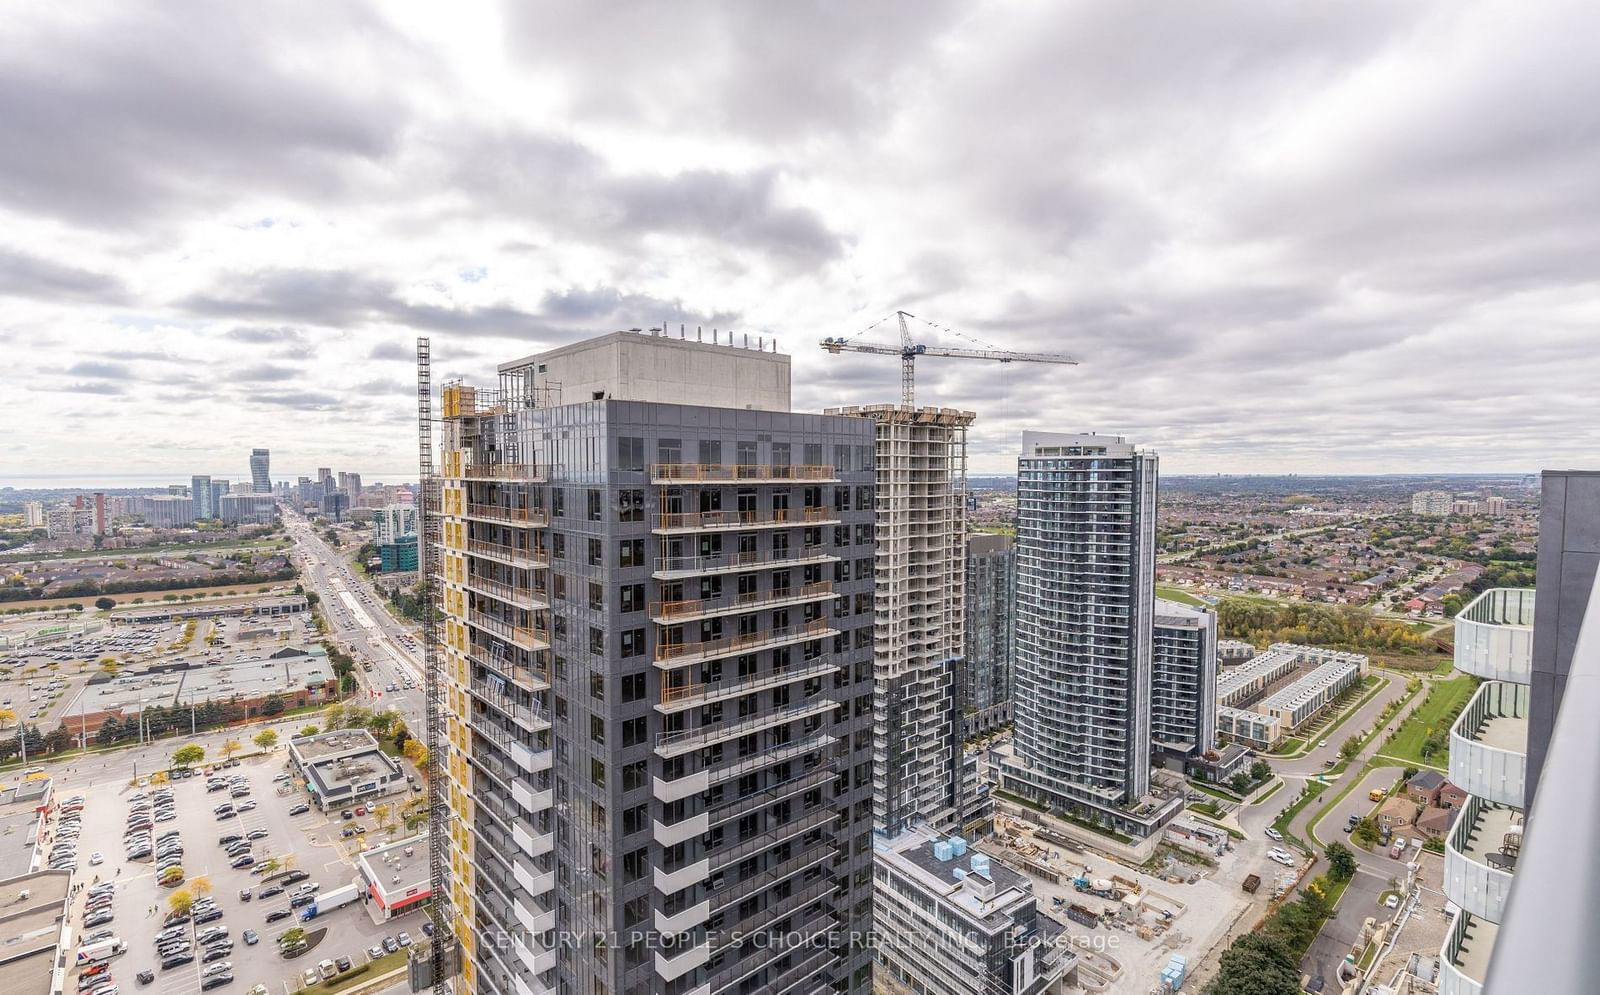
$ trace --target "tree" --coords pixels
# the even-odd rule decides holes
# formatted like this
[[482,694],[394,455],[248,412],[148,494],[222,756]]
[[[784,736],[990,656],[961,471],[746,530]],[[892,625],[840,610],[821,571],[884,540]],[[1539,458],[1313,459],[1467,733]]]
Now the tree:
[[1343,743],[1340,749],[1340,753],[1343,758],[1347,760],[1352,759],[1360,751],[1361,743],[1359,736],[1355,735],[1350,735]]
[[1202,995],[1297,995],[1301,991],[1298,962],[1292,953],[1280,943],[1263,933],[1248,933],[1241,936],[1221,955],[1218,975],[1202,989]]
[[387,738],[400,719],[399,713],[391,708],[380,712],[374,713],[371,717],[368,727],[376,738]]
[[262,874],[269,876],[277,872],[282,866],[277,858],[268,858],[262,864]]
[[212,885],[208,877],[202,875],[196,877],[189,882],[191,888],[196,897],[203,896],[210,893],[213,889]]
[[1257,760],[1251,766],[1250,771],[1250,775],[1253,781],[1258,782],[1264,781],[1271,776],[1272,771],[1270,766],[1265,760]]
[[1345,845],[1339,842],[1333,842],[1326,847],[1325,854],[1329,863],[1330,873],[1336,881],[1349,880],[1356,871],[1356,863],[1353,854]]
[[194,897],[185,889],[172,894],[168,899],[169,908],[174,915],[186,915],[193,905]]
[[221,745],[220,749],[225,759],[231,759],[233,755],[240,750],[241,744],[237,739],[229,738]]
[[282,855],[280,859],[281,868],[286,871],[291,870],[297,862],[297,857],[293,852]]
[[322,716],[325,726],[330,729],[338,728],[343,720],[344,712],[344,706],[338,703],[333,703],[323,709]]
[[173,766],[180,767],[191,767],[203,761],[205,756],[205,749],[197,744],[186,744],[174,752],[172,759]]
[[1359,819],[1351,834],[1353,841],[1364,848],[1369,848],[1381,838],[1381,831],[1375,820],[1369,816]]
[[391,806],[386,803],[374,806],[371,811],[380,830],[386,827],[389,823],[392,812]]
[[0,708],[0,728],[10,725],[16,721],[16,712],[10,708]]
[[1235,774],[1228,782],[1230,787],[1237,793],[1242,794],[1249,786],[1251,782],[1248,774],[1242,771]]
[[306,936],[306,932],[303,928],[297,927],[292,927],[284,932],[279,938],[279,943],[280,947],[287,948],[297,946],[305,942]]
[[408,759],[420,770],[426,768],[428,761],[428,751],[426,745],[421,741],[413,738],[408,740],[403,750],[403,755]]
[[1415,766],[1409,765],[1403,769],[1402,780],[1408,783],[1414,777],[1419,773],[1419,768]]
[[264,729],[253,738],[253,742],[263,750],[271,750],[276,744],[278,740],[278,735],[276,731],[271,729]]
[[263,704],[262,709],[262,714],[269,716],[277,715],[283,712],[285,708],[284,702],[280,694],[274,693],[267,698]]
[[108,597],[100,597],[94,603],[95,607],[100,610],[108,610],[116,606],[116,602]]
[[115,658],[107,656],[101,659],[99,663],[101,671],[106,673],[113,678],[117,676],[119,665]]
[[319,726],[312,724],[304,726],[300,729],[298,735],[301,736],[311,736],[317,734],[319,731]]

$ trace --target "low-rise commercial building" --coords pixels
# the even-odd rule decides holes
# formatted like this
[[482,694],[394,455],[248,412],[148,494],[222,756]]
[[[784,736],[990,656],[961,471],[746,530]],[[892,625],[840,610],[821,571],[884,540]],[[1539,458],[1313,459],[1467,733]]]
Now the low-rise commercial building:
[[431,896],[430,872],[427,839],[424,834],[365,851],[358,858],[359,883],[369,892],[370,900],[365,904],[369,913],[379,923],[421,908]]
[[305,780],[314,804],[323,810],[337,809],[391,793],[404,787],[405,775],[398,763],[383,753],[373,735],[365,730],[339,730],[290,739],[289,748],[292,766]]
[[961,836],[946,837],[922,825],[914,825],[889,838],[875,837],[873,871],[875,882],[874,922],[880,967],[912,991],[950,995],[1041,995],[1052,990],[1076,965],[1076,954],[1067,946],[1064,927],[1039,910],[1030,880],[988,855],[971,850]]
[[208,604],[166,604],[114,612],[110,617],[113,623],[139,624],[165,623],[178,619],[207,619],[224,617],[272,618],[297,614],[308,610],[308,599],[303,595],[288,595],[279,597],[267,597],[250,600]]
[[72,872],[47,870],[0,879],[0,990],[10,995],[57,995],[65,991],[68,960],[71,956],[68,920]]

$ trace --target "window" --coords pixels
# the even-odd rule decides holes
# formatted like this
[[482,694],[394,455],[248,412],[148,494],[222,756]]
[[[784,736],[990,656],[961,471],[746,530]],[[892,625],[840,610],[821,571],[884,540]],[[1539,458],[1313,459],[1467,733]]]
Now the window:
[[834,489],[834,507],[839,511],[849,511],[851,507],[851,489],[847,487],[838,487]]
[[603,761],[596,759],[591,759],[591,781],[594,786],[603,788],[606,783],[606,767]]
[[623,831],[626,836],[643,831],[649,827],[648,810],[648,804],[642,804],[623,810]]
[[640,761],[623,766],[622,770],[624,791],[635,790],[645,787],[648,781],[648,770],[647,761]]
[[663,439],[658,440],[658,462],[662,464],[682,464],[682,442],[678,439]]
[[560,488],[553,488],[551,492],[551,511],[552,517],[565,517],[565,491]]
[[597,654],[604,654],[605,648],[604,633],[602,629],[590,626],[589,631],[589,643],[591,652]]
[[594,699],[603,701],[605,698],[605,687],[603,674],[595,673],[591,673],[590,678],[590,691],[591,695]]
[[839,470],[847,470],[851,469],[851,447],[844,445],[835,445],[833,463],[834,467]]
[[644,539],[631,539],[619,542],[619,566],[624,567],[636,567],[645,565]]
[[791,462],[791,443],[773,443],[771,447],[771,461],[774,467],[787,468]]
[[617,458],[616,469],[627,471],[639,471],[644,469],[644,439],[640,437],[619,437],[617,439]]
[[756,464],[758,457],[757,444],[753,441],[737,441],[736,446],[736,462],[742,466],[751,466]]
[[641,716],[622,722],[622,729],[623,747],[630,747],[643,744],[646,740],[648,734],[646,717]]
[[562,533],[556,533],[552,536],[551,543],[551,558],[563,560],[566,558],[566,535]]
[[643,628],[622,631],[620,638],[620,655],[625,658],[641,655],[645,652],[646,636]]
[[804,443],[804,463],[808,465],[821,465],[823,462],[823,445],[819,443]]
[[644,496],[642,491],[637,489],[623,489],[618,492],[618,521],[623,522],[642,522],[644,518]]
[[631,702],[643,699],[647,693],[646,675],[642,673],[625,675],[621,679],[621,693],[623,702]]
[[603,514],[603,504],[602,493],[597,489],[587,489],[586,494],[586,515],[588,521],[601,521]]
[[588,557],[587,561],[590,566],[603,566],[603,544],[601,539],[592,537],[587,540]]
[[590,733],[591,739],[594,743],[602,745],[605,743],[605,721],[603,717],[596,715],[591,715],[590,720]]
[[619,610],[624,613],[639,611],[646,609],[645,590],[645,585],[641,583],[624,585],[620,589]]
[[721,450],[721,444],[719,440],[711,440],[701,439],[698,444],[699,457],[698,462],[703,465],[718,465],[722,463]]
[[[588,585],[588,607],[592,610],[600,611],[604,609],[604,589],[602,584],[591,582]],[[836,563],[836,568],[840,565]]]

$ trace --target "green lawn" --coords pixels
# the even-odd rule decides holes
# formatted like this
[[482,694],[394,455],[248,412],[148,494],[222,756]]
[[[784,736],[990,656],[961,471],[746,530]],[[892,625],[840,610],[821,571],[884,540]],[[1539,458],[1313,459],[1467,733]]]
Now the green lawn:
[[0,555],[0,563],[5,563],[92,558],[119,559],[168,553],[183,555],[190,553],[223,549],[260,550],[285,547],[289,542],[279,537],[258,539],[227,539],[205,542],[157,545],[116,549],[96,549],[74,550],[46,553],[31,552]]
[[407,956],[407,950],[400,950],[363,965],[358,965],[350,971],[307,988],[298,989],[295,995],[329,995],[360,984],[369,983],[380,977],[405,965]]
[[1203,600],[1179,588],[1160,585],[1156,585],[1156,593],[1158,597],[1196,607],[1210,607]]
[[1270,755],[1279,756],[1297,755],[1305,750],[1308,743],[1303,739],[1292,737],[1285,740],[1270,751]]
[[[1435,682],[1424,701],[1397,729],[1381,750],[1384,755],[1421,764],[1431,762],[1423,760],[1421,748],[1430,731],[1435,731],[1462,708],[1476,690],[1478,682],[1469,675],[1462,675],[1450,680]],[[1441,751],[1433,754],[1433,760],[1437,761],[1448,754]]]
[[1308,792],[1288,807],[1273,823],[1273,827],[1287,839],[1308,850],[1312,848],[1290,831],[1289,827],[1298,814],[1326,790],[1327,784],[1319,782],[1307,782]]

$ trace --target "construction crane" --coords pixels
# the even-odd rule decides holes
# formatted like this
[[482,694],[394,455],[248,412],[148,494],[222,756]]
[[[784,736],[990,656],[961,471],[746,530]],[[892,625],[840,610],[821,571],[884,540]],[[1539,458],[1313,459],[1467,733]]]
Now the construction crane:
[[1077,365],[1078,361],[1070,356],[1048,353],[1030,353],[991,349],[972,349],[932,346],[913,342],[905,319],[916,317],[900,309],[896,312],[902,343],[898,346],[874,343],[856,343],[845,337],[822,339],[821,348],[831,353],[855,352],[884,355],[899,355],[902,360],[902,401],[905,406],[914,406],[915,359],[919,356],[931,356],[988,360],[1002,363],[1027,362]]

